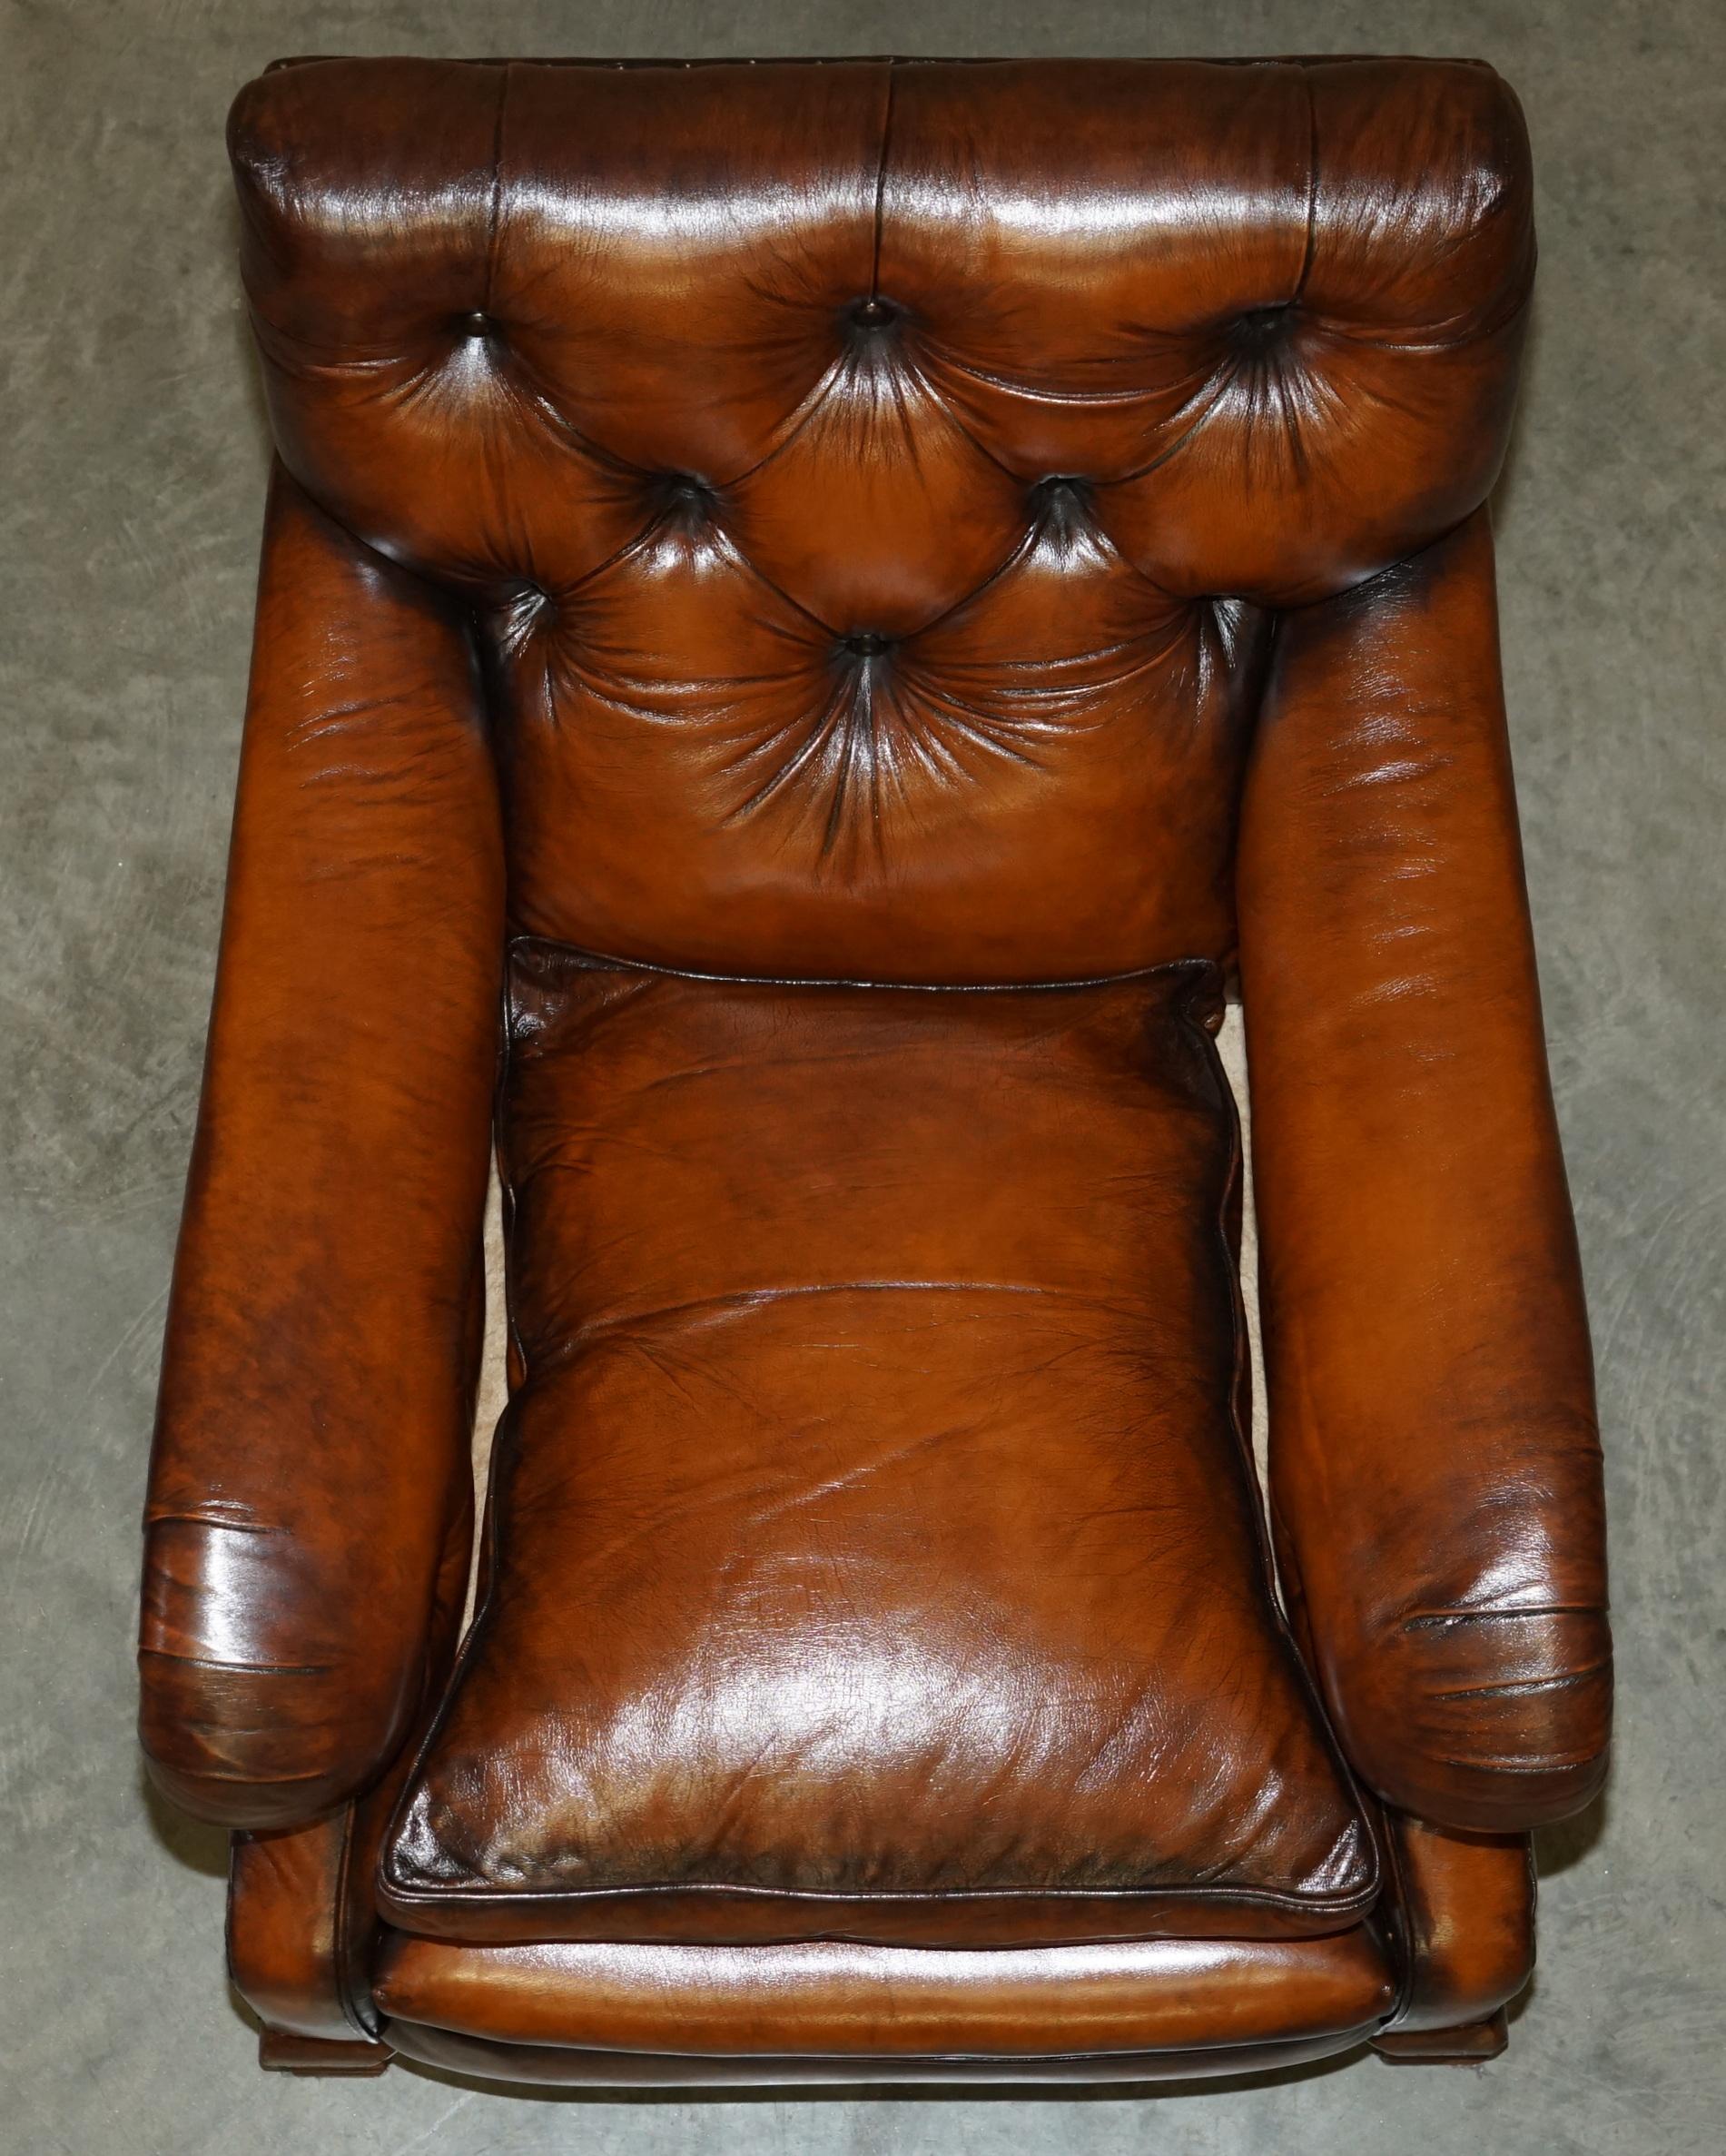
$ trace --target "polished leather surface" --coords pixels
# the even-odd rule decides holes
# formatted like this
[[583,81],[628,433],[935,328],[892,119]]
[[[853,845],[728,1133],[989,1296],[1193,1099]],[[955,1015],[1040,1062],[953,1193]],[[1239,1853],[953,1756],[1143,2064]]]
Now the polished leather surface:
[[237,1834],[231,1848],[227,1936],[228,1969],[235,1989],[269,2029],[321,2042],[360,2042],[372,2034],[359,2017],[358,1996],[369,1991],[369,1933],[375,1928],[370,1880],[356,1862],[354,1807],[350,1805],[308,1826],[258,1835]]
[[315,2038],[265,2028],[260,2036],[259,2064],[264,2071],[311,2077],[374,2077],[387,2070],[395,2055],[393,2048],[380,2042]]
[[[1610,1711],[1599,1470],[1577,1263],[1546,1083],[1499,689],[1489,534],[1534,261],[1526,145],[1514,97],[1469,63],[863,63],[749,67],[346,61],[293,64],[248,87],[232,125],[247,276],[281,461],[271,492],[218,998],[171,1314],[149,1508],[142,1727],[153,1774],[178,1801],[258,1835],[306,1835],[234,1880],[284,2032],[329,2001],[329,1867],[343,1803],[411,1765],[406,1746],[443,1680],[435,1611],[466,1571],[480,1214],[505,950],[638,993],[612,1015],[675,1011],[650,1110],[601,1048],[535,1123],[511,1096],[506,1162],[527,1132],[581,1159],[581,1175],[526,1177],[512,1263],[515,1405],[501,1446],[489,1563],[497,1586],[391,1857],[393,1894],[555,1930],[599,1894],[713,1938],[715,1891],[773,1921],[824,1894],[879,1927],[898,1887],[960,1944],[1070,1935],[1078,1905],[1148,1932],[1312,1919],[1340,1882],[1365,1892],[1355,1809],[1267,1597],[1255,1495],[1235,1440],[1243,1399],[1215,1084],[1191,1076],[1203,1042],[1154,1014],[1132,1043],[1110,1031],[1128,974],[1204,983],[1237,965],[1248,1005],[1280,1579],[1348,1765],[1389,1803],[1386,1894],[1406,2038],[1474,2012],[1526,1961],[1514,1878],[1524,1829],[1597,1787]],[[922,1359],[829,1293],[759,1298],[767,1287],[1000,1285],[1079,1310],[1078,1353],[1045,1367],[1034,1326],[930,1322]],[[404,2016],[402,2046],[449,2064],[539,2077],[629,2081],[646,2056],[442,2033]],[[593,1310],[628,1329],[668,1293],[743,1297],[748,1315],[689,1330],[710,1409],[678,1392],[686,1366],[598,1349]],[[1108,1083],[1067,1082],[1098,1041],[997,1043],[999,1090],[961,1044],[1026,1007],[1113,1012],[1103,1033]],[[736,2079],[835,2078],[796,2055],[803,2008],[765,2021]],[[1011,1144],[998,1125],[1022,1051],[1045,1060]],[[765,1012],[734,1071],[713,1055],[723,1013]],[[607,1113],[637,1107],[654,1130],[625,1174]],[[1355,2039],[1345,2030],[1211,2057],[1288,2060]],[[705,1552],[685,1500],[706,1479],[721,1531]],[[1130,2053],[1147,2073],[1194,2071],[1203,2048]],[[655,2054],[647,2078],[700,2082],[713,2062]],[[1031,2079],[1090,2070],[1074,2055],[1014,2063]],[[549,1731],[555,1772],[529,1767],[526,1733]],[[616,1831],[569,1797],[608,1791]]]
[[1409,2029],[1380,2033],[1372,2040],[1372,2049],[1391,2064],[1439,2064],[1476,2067],[1501,2056],[1508,2046],[1508,2016],[1502,2008],[1482,2022],[1425,2030]]
[[171,1301],[148,1502],[141,1651],[143,1746],[159,1785],[190,1809],[234,1826],[268,1829],[301,1824],[369,1784],[399,1750],[425,1686],[439,1576],[465,1572],[472,1514],[468,1446],[483,1300],[480,1231],[495,1065],[503,898],[501,835],[478,683],[459,613],[438,594],[364,549],[279,472],[267,511],[254,660],[204,1083]]
[[949,1943],[1336,1929],[1371,1899],[1376,1878],[1369,1840],[1273,1601],[1236,1407],[1243,1360],[1227,1229],[1238,1159],[1234,1112],[1208,1029],[1221,1014],[1215,972],[1198,964],[1082,988],[957,994],[697,980],[591,963],[533,942],[512,952],[502,1130],[513,1334],[523,1374],[494,1458],[489,1592],[384,1865],[385,1904],[399,1924],[464,1938],[833,1936]]
[[1486,2024],[1525,1988],[1534,1966],[1536,1879],[1534,1852],[1528,1837],[1451,1833],[1394,1812],[1382,1818],[1379,1834],[1389,1874],[1386,1900],[1404,1978],[1392,2031],[1400,2041],[1422,2033]]
[[[271,1831],[236,1833],[232,1836],[226,1945],[230,1981],[271,2036],[318,2044],[367,2044],[379,2037],[380,2017],[372,1998],[372,1966],[380,1927],[374,1884],[380,1848],[416,1748],[410,1740],[382,1776],[363,1793],[307,1825]],[[431,1621],[426,1677],[415,1738],[420,1737],[448,1677],[466,1600],[467,1568],[448,1564],[439,1578]],[[300,2063],[286,2050],[263,2062],[293,2072],[367,2071],[360,2052],[321,2063],[313,2052]]]
[[1241,817],[1240,923],[1270,1418],[1270,1475],[1285,1578],[1297,1585],[1334,1719],[1351,1761],[1394,1805],[1443,1826],[1518,1832],[1586,1803],[1604,1774],[1611,1695],[1601,1469],[1585,1308],[1545,1063],[1499,679],[1490,532],[1483,511],[1415,560],[1357,593],[1284,618]]
[[1185,2049],[1113,2052],[1070,2052],[1024,2057],[954,2054],[922,2057],[843,2054],[824,2058],[767,2052],[735,2057],[679,2053],[609,2052],[562,2045],[523,2043],[466,2035],[404,2019],[390,2023],[390,2041],[403,2056],[449,2072],[501,2083],[595,2088],[702,2088],[856,2085],[1149,2083],[1279,2072],[1360,2046],[1371,2032],[1371,2024],[1297,2040],[1233,2044],[1208,2042]]
[[579,947],[698,970],[961,983],[1081,977],[1229,949],[1232,817],[1266,607],[1351,585],[1435,536],[1478,502],[1503,454],[1532,257],[1524,140],[1516,104],[1488,69],[1455,64],[882,63],[628,68],[353,61],[289,67],[242,94],[230,131],[246,220],[245,271],[281,452],[311,492],[373,547],[470,596],[498,705],[515,925]]
[[1288,2041],[1357,2031],[1379,2022],[1394,2009],[1396,1984],[1386,1952],[1365,1925],[1324,1938],[1295,1941],[1159,1941],[1124,1944],[967,1951],[821,1943],[742,1947],[585,1943],[483,1947],[387,1933],[380,1956],[376,1995],[393,2029],[407,2020],[494,2041],[652,2054],[679,2052],[730,2058],[794,2049],[809,2055],[1040,2057],[1060,2051],[1106,2053]]

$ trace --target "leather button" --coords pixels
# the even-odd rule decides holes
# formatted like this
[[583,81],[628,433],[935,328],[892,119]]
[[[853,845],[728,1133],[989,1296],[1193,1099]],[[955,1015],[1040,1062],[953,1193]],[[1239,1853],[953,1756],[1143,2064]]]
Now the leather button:
[[862,299],[854,302],[850,311],[851,321],[858,327],[866,330],[876,331],[889,326],[897,321],[901,311],[893,302],[877,296]]
[[1058,541],[1074,539],[1091,523],[1093,504],[1090,482],[1075,474],[1050,474],[1037,481],[1029,490],[1027,500],[1033,531]]
[[1082,508],[1090,498],[1090,483],[1078,474],[1047,474],[1032,485],[1029,491],[1029,503],[1035,513],[1041,514],[1059,507]]
[[707,482],[694,474],[675,470],[656,474],[649,483],[648,495],[655,515],[696,525],[713,517],[715,495]]
[[493,318],[483,310],[476,310],[458,317],[456,327],[459,334],[468,339],[487,339],[493,333],[497,326]]
[[840,642],[840,649],[848,658],[866,660],[882,656],[891,648],[893,639],[877,632],[860,632],[844,637]]
[[1296,313],[1295,304],[1289,302],[1248,310],[1235,319],[1231,332],[1234,342],[1251,350],[1262,350],[1281,340],[1292,323]]

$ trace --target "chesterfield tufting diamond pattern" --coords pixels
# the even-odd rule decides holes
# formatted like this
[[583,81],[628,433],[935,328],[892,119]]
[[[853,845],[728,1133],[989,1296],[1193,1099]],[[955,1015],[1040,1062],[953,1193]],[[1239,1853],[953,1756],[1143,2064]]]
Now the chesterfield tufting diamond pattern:
[[[1534,261],[1526,145],[1514,98],[1487,67],[1445,62],[589,64],[291,62],[242,91],[230,124],[250,296],[277,449],[211,1052],[173,1299],[149,1508],[142,1655],[145,1749],[170,1795],[235,1829],[230,1959],[277,2066],[373,2072],[396,2052],[493,2077],[590,2082],[1167,2076],[1291,2062],[1371,2039],[1391,2057],[1490,2056],[1533,1954],[1528,1829],[1588,1801],[1603,1772],[1610,1695],[1600,1483],[1585,1317],[1546,1077],[1500,695],[1485,498],[1504,454]],[[1255,1471],[1238,1271],[1240,1135],[1213,1037],[1236,989],[1248,1021],[1271,1417],[1268,1492]],[[468,1449],[483,1307],[481,1210],[493,1143],[506,1196],[510,1401],[496,1440],[472,1621]]]
[[[513,917],[523,931],[678,966],[875,976],[884,945],[909,978],[961,982],[1100,974],[1228,943],[1230,813],[1267,609],[1340,591],[1440,536],[1481,499],[1501,455],[1534,253],[1518,121],[1494,78],[1477,69],[1416,76],[1377,66],[824,66],[792,81],[781,69],[366,68],[272,76],[235,111],[248,274],[279,443],[294,478],[366,544],[469,598],[514,727],[506,780]],[[401,224],[428,137],[439,145],[437,187]],[[1076,143],[1088,144],[1083,191],[1066,191]]]

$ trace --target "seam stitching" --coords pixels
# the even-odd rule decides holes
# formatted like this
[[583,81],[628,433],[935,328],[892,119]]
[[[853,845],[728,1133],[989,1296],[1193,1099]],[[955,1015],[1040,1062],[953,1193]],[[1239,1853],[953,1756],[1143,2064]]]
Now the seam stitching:
[[507,62],[501,70],[493,133],[491,191],[487,239],[486,265],[483,307],[488,316],[491,313],[500,222],[505,124],[513,64]]
[[1308,157],[1307,232],[1302,262],[1290,304],[1298,303],[1303,298],[1314,263],[1317,240],[1317,203],[1318,179],[1318,131],[1316,93],[1313,75],[1309,72],[1304,78],[1308,123]]
[[893,124],[897,57],[890,57],[886,63],[881,143],[875,189],[873,241],[871,277],[871,299],[878,298],[884,213],[884,194]]
[[593,952],[554,937],[521,933],[508,939],[508,956],[535,948],[588,971],[611,971],[730,986],[755,986],[796,989],[853,989],[882,993],[973,995],[1065,993],[1121,985],[1188,969],[1217,967],[1214,958],[1192,955],[1112,974],[1036,981],[993,983],[940,983],[810,976],[745,975],[705,972]]
[[[1213,1223],[1228,1283],[1234,1370],[1228,1395],[1228,1419],[1234,1439],[1238,1464],[1249,1501],[1272,1629],[1284,1647],[1297,1694],[1306,1696],[1316,1732],[1337,1770],[1341,1791],[1352,1805],[1351,1830],[1358,1828],[1366,1859],[1366,1882],[1354,1897],[1365,1907],[1376,1903],[1383,1886],[1379,1853],[1355,1775],[1327,1714],[1316,1680],[1297,1646],[1280,1597],[1264,1499],[1248,1430],[1243,1428],[1240,1410],[1242,1370],[1250,1370],[1240,1273],[1228,1233],[1227,1210],[1237,1182],[1244,1182],[1245,1167],[1239,1110],[1214,1035],[1194,1012],[1202,979],[1186,998],[1179,1014],[1200,1048],[1213,1087],[1227,1112],[1231,1151],[1229,1169]],[[1206,961],[1207,972],[1219,980],[1219,968]]]

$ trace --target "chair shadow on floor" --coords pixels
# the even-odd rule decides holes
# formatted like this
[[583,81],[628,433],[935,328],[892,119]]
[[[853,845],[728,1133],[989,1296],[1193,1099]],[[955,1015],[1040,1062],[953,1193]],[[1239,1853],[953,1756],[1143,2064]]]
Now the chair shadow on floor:
[[1558,1876],[1591,1855],[1607,1832],[1611,1805],[1611,1775],[1605,1785],[1585,1807],[1570,1817],[1536,1830],[1534,1839],[1537,1872],[1541,1880]]
[[229,1830],[196,1818],[176,1806],[158,1789],[141,1762],[137,1770],[141,1808],[152,1834],[162,1847],[182,1865],[200,1874],[225,1880],[229,1871]]
[[[226,1882],[229,1871],[230,1840],[229,1830],[183,1813],[158,1790],[141,1762],[138,1768],[139,1809],[158,1845],[184,1868],[202,1877]],[[230,1983],[224,1985],[225,1997],[235,2017],[255,2041],[261,2029],[256,2017]]]

